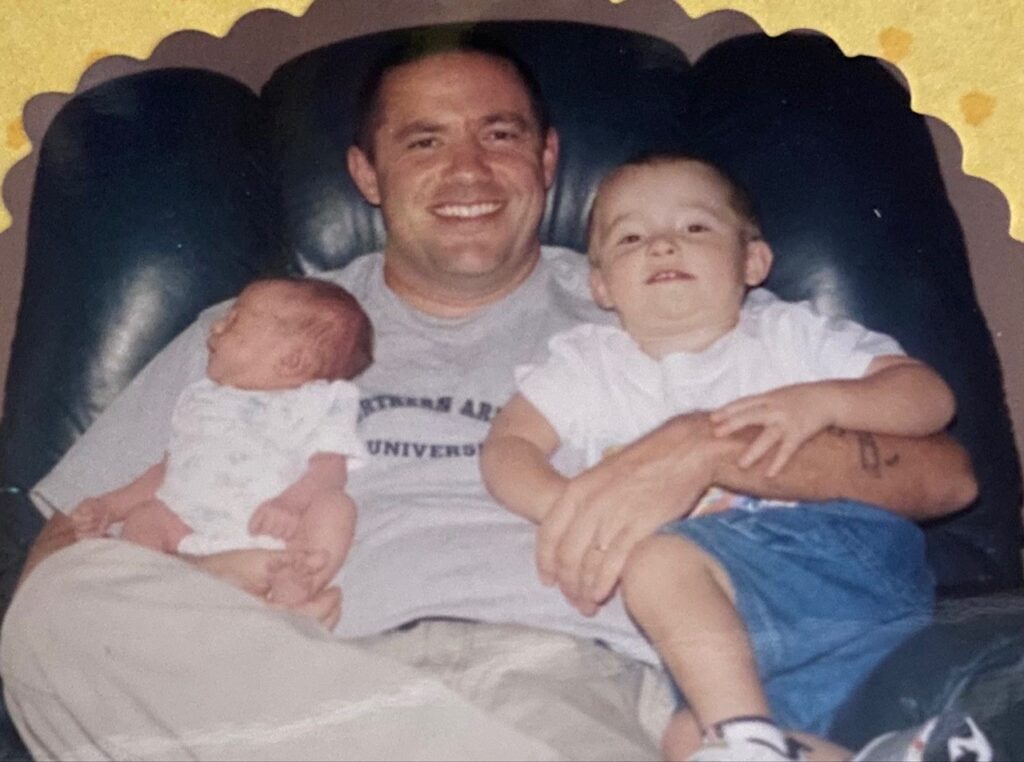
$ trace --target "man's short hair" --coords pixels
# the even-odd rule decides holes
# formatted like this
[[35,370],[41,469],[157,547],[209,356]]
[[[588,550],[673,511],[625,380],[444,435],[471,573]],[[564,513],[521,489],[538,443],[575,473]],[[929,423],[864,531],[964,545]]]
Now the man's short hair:
[[386,51],[372,66],[357,94],[353,142],[372,162],[374,155],[374,136],[381,122],[381,92],[385,77],[395,68],[434,56],[449,53],[474,53],[490,57],[511,65],[524,87],[542,140],[550,125],[549,114],[536,78],[519,56],[498,40],[468,25],[451,28],[426,28],[409,33],[403,40]]
[[369,318],[356,299],[345,289],[333,283],[313,278],[274,278],[256,283],[283,284],[289,291],[289,311],[284,320],[286,329],[314,348],[314,361],[313,378],[332,381],[355,378],[371,364],[373,359],[373,329]]
[[668,164],[692,162],[703,166],[716,174],[727,190],[729,205],[747,226],[748,240],[756,240],[762,237],[760,221],[752,198],[742,185],[718,164],[708,159],[695,154],[659,151],[641,153],[620,164],[606,174],[599,183],[588,213],[586,227],[588,253],[593,262],[593,254],[590,252],[596,206],[602,191],[624,171],[632,167],[653,167]]

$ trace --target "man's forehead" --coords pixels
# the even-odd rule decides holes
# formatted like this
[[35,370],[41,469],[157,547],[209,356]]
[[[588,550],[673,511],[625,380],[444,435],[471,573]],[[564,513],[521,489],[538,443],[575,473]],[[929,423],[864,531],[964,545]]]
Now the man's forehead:
[[456,103],[462,108],[470,108],[482,118],[498,113],[515,114],[532,123],[536,121],[527,87],[512,63],[500,57],[477,51],[446,51],[397,66],[386,74],[381,83],[380,93],[381,119],[396,118],[420,118],[407,112],[417,110],[430,111],[432,106],[441,106]]

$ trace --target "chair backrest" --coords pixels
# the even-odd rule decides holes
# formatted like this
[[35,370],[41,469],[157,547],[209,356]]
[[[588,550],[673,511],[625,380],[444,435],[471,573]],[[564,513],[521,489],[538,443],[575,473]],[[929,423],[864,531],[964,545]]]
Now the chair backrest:
[[[948,588],[998,588],[1020,582],[1020,475],[993,344],[974,297],[959,224],[944,192],[931,142],[921,117],[910,112],[907,92],[874,60],[846,58],[827,38],[803,35],[742,37],[718,45],[692,66],[675,47],[645,35],[566,22],[493,22],[475,25],[515,51],[536,74],[562,140],[562,157],[541,233],[543,242],[583,248],[585,216],[597,182],[607,169],[642,150],[675,150],[705,155],[725,165],[753,194],[777,261],[768,285],[787,299],[806,298],[896,336],[910,352],[939,368],[957,392],[960,413],[952,432],[970,449],[981,483],[981,496],[971,510],[928,527],[930,556],[940,580]],[[258,273],[331,269],[384,244],[380,215],[360,199],[345,170],[356,92],[373,59],[402,36],[454,35],[465,27],[447,26],[372,35],[320,48],[280,66],[257,97],[230,79],[197,70],[164,70],[108,82],[73,99],[55,119],[42,148],[30,224],[28,261],[0,439],[0,476],[10,488],[5,513],[18,519],[17,534],[28,539],[39,525],[23,496],[135,372],[204,306],[230,296]]]

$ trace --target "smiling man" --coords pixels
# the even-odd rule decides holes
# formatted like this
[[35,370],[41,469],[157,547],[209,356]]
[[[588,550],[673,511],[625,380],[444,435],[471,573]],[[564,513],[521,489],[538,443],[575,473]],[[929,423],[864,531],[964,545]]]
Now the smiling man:
[[[33,550],[4,627],[1,655],[10,711],[37,757],[96,758],[657,758],[657,738],[671,708],[652,650],[614,599],[592,618],[582,617],[557,588],[541,585],[535,567],[536,527],[495,504],[482,485],[476,458],[494,412],[512,396],[514,367],[541,357],[551,336],[584,320],[609,320],[588,296],[586,259],[574,251],[540,246],[538,234],[545,197],[556,171],[558,143],[530,74],[513,57],[486,42],[463,40],[442,49],[397,51],[382,62],[367,85],[349,168],[363,195],[382,210],[389,237],[385,249],[323,276],[344,285],[359,299],[376,328],[375,364],[357,380],[363,401],[360,433],[374,458],[348,482],[359,516],[353,550],[333,584],[291,612],[272,609],[262,600],[277,553],[259,550],[267,575],[242,573],[236,553],[183,561],[108,539],[74,544],[65,512],[158,456],[165,446],[170,407],[182,387],[203,374],[207,330],[227,306],[208,310],[149,365],[33,492],[50,517]],[[874,441],[887,454],[885,471],[864,471],[855,437],[823,436],[807,444],[777,480],[734,466],[746,440],[713,438],[705,416],[677,418],[609,461],[570,480],[555,524],[541,528],[540,541],[557,563],[547,570],[571,596],[583,547],[572,528],[596,514],[614,513],[627,526],[634,510],[662,510],[679,495],[717,484],[745,493],[809,499],[847,494],[919,517],[939,515],[971,499],[975,486],[963,452],[947,439]],[[333,637],[308,619],[333,621],[342,587],[346,605]],[[580,467],[572,452],[556,461],[569,473]]]

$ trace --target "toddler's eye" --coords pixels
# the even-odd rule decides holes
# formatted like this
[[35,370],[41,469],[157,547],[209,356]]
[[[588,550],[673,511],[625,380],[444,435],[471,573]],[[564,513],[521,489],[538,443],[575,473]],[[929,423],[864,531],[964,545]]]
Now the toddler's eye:
[[618,245],[628,245],[638,243],[642,238],[637,234],[629,233],[631,234],[626,234],[620,237],[618,241]]
[[710,229],[708,226],[702,223],[689,223],[686,228],[687,233],[695,234],[709,231]]

